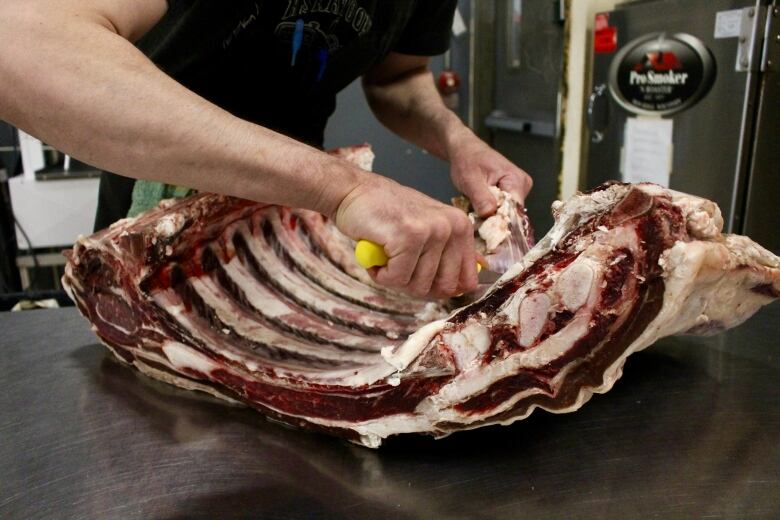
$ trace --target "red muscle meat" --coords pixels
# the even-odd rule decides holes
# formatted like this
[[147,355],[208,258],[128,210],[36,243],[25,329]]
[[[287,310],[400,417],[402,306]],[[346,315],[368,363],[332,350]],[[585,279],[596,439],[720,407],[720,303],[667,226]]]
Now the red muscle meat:
[[[121,360],[153,378],[248,405],[273,418],[294,425],[330,432],[374,448],[390,435],[423,432],[437,436],[490,424],[509,424],[540,408],[556,412],[576,410],[594,394],[608,391],[621,374],[627,356],[670,334],[709,333],[735,326],[780,295],[780,260],[745,237],[722,235],[722,217],[713,202],[650,185],[609,184],[554,205],[556,223],[551,231],[476,302],[450,312],[447,302],[420,301],[377,286],[352,258],[353,242],[317,213],[208,194],[162,204],[156,209],[77,242],[69,256],[63,283],[104,344]],[[359,159],[366,165],[366,147],[337,152],[346,159]]]

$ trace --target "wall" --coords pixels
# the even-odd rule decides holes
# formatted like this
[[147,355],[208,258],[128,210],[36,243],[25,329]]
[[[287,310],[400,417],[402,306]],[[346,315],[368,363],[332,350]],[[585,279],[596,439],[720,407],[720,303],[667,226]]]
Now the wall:
[[581,144],[586,100],[589,94],[586,89],[590,82],[587,73],[587,66],[590,54],[595,15],[596,13],[613,9],[615,5],[628,2],[633,0],[569,0],[569,35],[567,48],[568,58],[566,77],[568,96],[564,123],[565,133],[563,143],[563,159],[561,177],[561,196],[564,200],[574,194],[579,185],[581,154]]
[[[373,116],[363,94],[359,79],[340,93],[337,99],[337,110],[329,121],[325,136],[325,148],[345,146],[367,142],[372,145],[376,156],[374,170],[403,184],[414,188],[444,202],[449,202],[457,193],[450,180],[448,164],[400,138],[382,126]],[[460,101],[459,115],[466,121],[468,109],[468,82],[469,38],[467,33],[451,39],[452,68],[461,76]],[[469,20],[470,0],[459,0],[459,9],[467,25]],[[436,79],[443,66],[443,57],[434,57],[431,61],[431,68]]]
[[[371,144],[376,155],[374,171],[421,191],[436,199],[446,202],[457,193],[449,178],[449,169],[446,163],[398,137],[379,123],[371,112],[366,101],[359,80],[357,80],[338,95],[336,111],[329,121],[325,135],[325,144],[326,148],[358,144],[366,142]],[[442,58],[434,58],[431,68],[436,75],[441,68]]]
[[[447,201],[455,192],[450,183],[446,164],[400,139],[382,127],[373,117],[365,101],[358,80],[339,95],[337,111],[331,119],[326,132],[326,146],[331,147],[367,142],[373,145],[377,154],[375,170],[426,193],[440,200]],[[582,131],[587,85],[589,81],[586,74],[595,14],[631,0],[569,0],[566,80],[568,91],[564,122],[563,157],[561,169],[560,195],[564,198],[571,196],[577,189],[579,183]],[[468,35],[454,39],[453,56],[453,67],[462,75],[463,89],[467,89],[468,65]],[[469,0],[460,0],[459,6],[468,23]],[[435,72],[442,69],[442,58],[435,58],[431,64]],[[464,91],[460,105],[465,107],[469,92]]]

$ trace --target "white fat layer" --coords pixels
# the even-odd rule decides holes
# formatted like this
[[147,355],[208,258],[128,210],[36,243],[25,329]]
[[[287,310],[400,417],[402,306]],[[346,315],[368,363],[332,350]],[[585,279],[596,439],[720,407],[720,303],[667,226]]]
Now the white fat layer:
[[[382,440],[392,435],[396,435],[402,433],[409,433],[431,431],[432,427],[431,419],[423,415],[415,414],[398,414],[388,416],[378,419],[357,423],[344,424],[343,427],[351,429],[360,434],[362,443],[368,447],[376,448],[381,445]],[[334,421],[323,421],[324,425],[338,427],[338,422]]]
[[71,300],[75,302],[77,301],[77,294],[83,293],[83,287],[79,280],[73,276],[73,265],[69,261],[65,267],[63,276],[61,280],[63,288]]
[[159,219],[154,227],[155,234],[161,237],[167,238],[172,236],[181,230],[184,224],[185,220],[182,214],[178,213],[172,213],[163,216]]
[[483,222],[478,231],[480,237],[485,241],[487,252],[495,251],[510,235],[509,223],[502,215],[493,215]]
[[400,371],[404,370],[410,363],[416,359],[429,344],[436,334],[442,331],[446,323],[446,320],[437,320],[422,327],[408,338],[403,344],[395,347],[386,347],[381,350],[381,354],[385,361]]
[[427,323],[433,320],[443,319],[443,314],[441,306],[435,302],[427,302],[419,312],[414,315],[422,323]]
[[241,406],[246,406],[245,404],[230,397],[220,392],[212,386],[200,384],[190,379],[176,376],[170,373],[159,370],[143,362],[141,357],[136,357],[133,364],[140,372],[148,376],[190,391],[200,391],[223,400],[231,404]]
[[401,381],[395,376],[396,372],[396,368],[381,359],[377,359],[375,363],[358,369],[349,368],[330,370],[314,377],[306,376],[307,379],[318,384],[329,385],[350,388],[357,388],[378,383],[383,381],[392,386],[397,386]]
[[162,345],[162,350],[173,368],[180,371],[191,369],[207,376],[214,370],[222,368],[221,366],[206,356],[197,352],[192,348],[181,343],[169,340],[165,340]]
[[480,360],[482,355],[486,352],[490,346],[491,337],[490,330],[480,323],[474,322],[455,332],[442,334],[442,339],[449,347],[455,356],[459,370],[464,370],[476,361]]
[[[780,275],[777,257],[743,237],[728,237],[722,242],[679,242],[665,252],[660,261],[664,268],[666,287],[662,312],[646,330],[644,334],[661,332],[665,335],[682,333],[705,324],[711,324],[719,329],[732,328],[742,323],[771,299],[751,290],[758,285],[769,282],[780,288]],[[738,268],[742,265],[752,265],[752,268]]]
[[705,240],[715,238],[721,235],[724,223],[720,209],[714,202],[701,198],[672,191],[674,204],[682,210],[686,223],[687,229],[692,237]]

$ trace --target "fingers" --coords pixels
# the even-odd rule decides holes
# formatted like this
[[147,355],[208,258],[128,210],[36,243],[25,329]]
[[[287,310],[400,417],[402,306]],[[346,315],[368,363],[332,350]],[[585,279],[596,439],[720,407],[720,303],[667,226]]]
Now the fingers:
[[402,223],[395,231],[395,235],[386,241],[385,251],[389,258],[387,266],[376,271],[375,279],[379,284],[403,289],[409,286],[420,259],[429,244],[429,231],[422,224],[408,223]]
[[452,165],[452,178],[457,188],[469,198],[477,214],[483,218],[494,214],[496,210],[496,199],[490,191],[490,186],[497,186],[504,191],[511,193],[519,202],[523,203],[533,184],[529,175],[498,152],[489,148],[483,141],[475,140],[468,146],[462,147],[453,152]]
[[[387,267],[375,271],[372,275],[378,283],[398,288],[414,296],[422,297],[431,295],[439,297],[448,297],[473,290],[476,286],[476,261],[471,223],[463,213],[455,209],[442,206],[424,223],[417,223],[418,228],[400,236],[397,244],[390,244],[385,248],[390,258]],[[421,244],[416,248],[412,244]],[[398,248],[397,252],[392,250]]]
[[423,297],[432,293],[432,289],[439,267],[442,262],[447,263],[447,258],[442,257],[447,241],[437,239],[430,242],[427,246],[426,250],[420,258],[414,273],[409,284],[404,290],[416,296]]
[[452,238],[445,247],[442,256],[442,260],[430,293],[439,297],[449,297],[464,293],[473,291],[477,286],[476,254],[471,223],[466,219],[458,219],[454,224]]
[[460,188],[469,199],[477,214],[482,217],[486,217],[494,214],[497,209],[497,201],[489,189],[489,182],[485,175],[479,173],[470,175],[462,180]]
[[[369,269],[369,274],[377,283],[396,288],[416,296],[450,296],[471,290],[476,286],[476,263],[473,239],[473,226],[465,213],[398,184],[375,179],[373,183],[364,184],[341,203],[336,213],[336,225],[354,240],[367,239],[382,245],[388,258],[387,266]],[[483,180],[482,190],[494,211],[496,203]]]
[[505,173],[499,178],[497,185],[501,189],[512,194],[520,203],[524,203],[525,199],[532,188],[533,182],[530,176],[525,172],[518,168],[512,168],[512,170]]

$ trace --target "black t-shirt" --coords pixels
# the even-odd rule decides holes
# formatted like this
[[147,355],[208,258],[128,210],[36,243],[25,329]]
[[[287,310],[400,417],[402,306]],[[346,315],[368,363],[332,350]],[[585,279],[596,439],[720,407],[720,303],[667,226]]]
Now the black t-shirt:
[[[214,0],[169,0],[169,9],[162,19],[137,44],[161,69],[188,88],[235,115],[321,148],[325,126],[335,108],[336,94],[392,51],[412,55],[437,55],[447,50],[456,0],[271,0],[218,2]],[[100,229],[125,216],[130,204],[134,180],[111,174],[103,174],[95,229]]]

